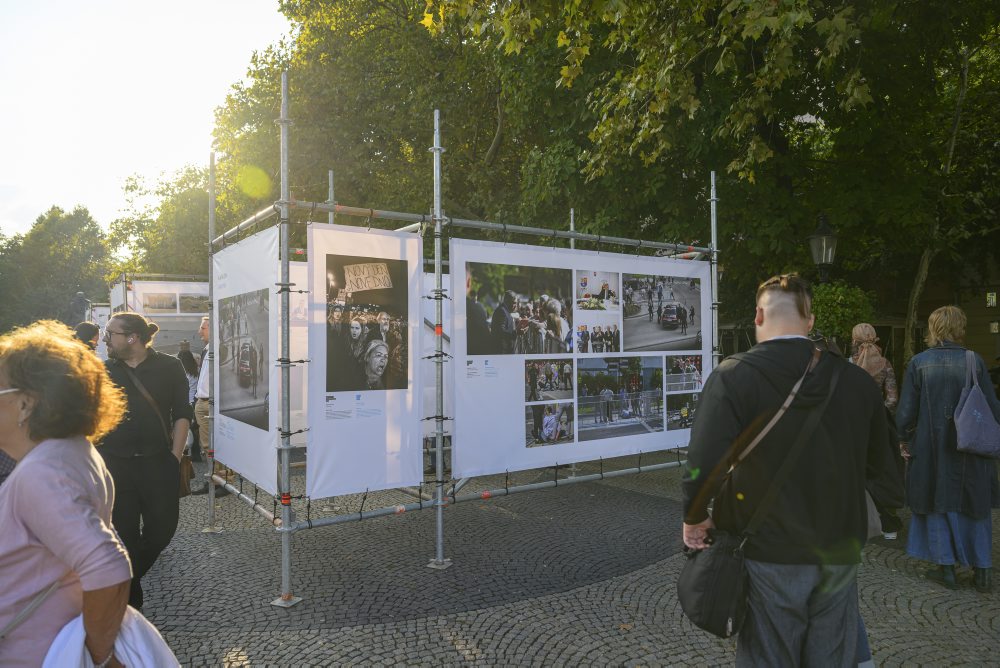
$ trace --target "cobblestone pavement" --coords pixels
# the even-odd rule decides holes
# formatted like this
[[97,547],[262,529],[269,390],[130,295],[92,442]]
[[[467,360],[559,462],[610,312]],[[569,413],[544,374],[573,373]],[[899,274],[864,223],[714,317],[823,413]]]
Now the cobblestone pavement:
[[[408,665],[543,666],[608,665],[713,665],[733,663],[734,645],[694,629],[681,614],[674,591],[681,564],[679,470],[675,468],[448,506],[445,512],[445,553],[454,564],[442,572],[425,567],[434,550],[434,512],[423,511],[297,532],[293,542],[293,589],[305,601],[287,610],[269,605],[280,591],[280,541],[273,527],[232,496],[216,500],[219,534],[203,533],[207,518],[207,496],[184,498],[178,535],[145,580],[146,615],[158,626],[184,666]],[[876,540],[866,548],[860,575],[861,605],[878,665],[1000,665],[1000,593],[979,594],[968,583],[952,592],[921,578],[925,565],[906,556],[903,532],[897,541]],[[359,511],[362,495],[295,503],[298,519]],[[473,479],[459,494],[552,479],[552,469]],[[416,498],[396,491],[367,495],[364,509],[413,502]],[[637,466],[634,457],[604,462],[604,471]],[[261,491],[257,499],[270,510],[274,501]],[[578,474],[599,472],[597,465],[580,465]],[[641,466],[665,460],[644,455]],[[1000,541],[994,540],[994,557],[1000,560]],[[299,468],[294,489],[304,485]]]

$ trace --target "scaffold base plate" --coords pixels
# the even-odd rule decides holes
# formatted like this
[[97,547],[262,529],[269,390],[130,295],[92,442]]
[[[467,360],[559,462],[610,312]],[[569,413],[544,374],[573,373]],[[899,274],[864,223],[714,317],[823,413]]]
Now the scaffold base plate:
[[444,570],[448,568],[452,565],[451,559],[444,559],[440,562],[434,558],[432,558],[427,565],[427,567],[437,570]]
[[224,531],[222,527],[214,526],[206,526],[200,531],[203,533],[220,534]]
[[276,607],[284,608],[288,608],[292,607],[301,602],[303,598],[294,596],[287,599],[280,597],[275,599],[269,604]]

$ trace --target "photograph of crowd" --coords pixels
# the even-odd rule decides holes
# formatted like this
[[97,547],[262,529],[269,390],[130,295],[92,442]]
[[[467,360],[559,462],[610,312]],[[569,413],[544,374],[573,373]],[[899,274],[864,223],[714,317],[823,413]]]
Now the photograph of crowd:
[[617,352],[621,352],[621,332],[616,323],[609,325],[593,325],[581,324],[577,326],[577,353],[595,353],[599,354]]
[[654,432],[663,430],[663,360],[659,357],[606,357],[577,359],[577,401],[579,416],[578,441],[593,440]]
[[569,357],[561,359],[534,359],[525,361],[525,401],[530,402],[573,399],[573,361]]
[[575,423],[573,403],[563,403],[534,404],[525,407],[525,419],[526,447],[535,447],[574,442],[574,427]]
[[611,310],[617,311],[620,305],[619,288],[620,275],[616,272],[576,270],[576,288],[575,292],[576,308],[580,310],[596,310],[600,311]]
[[146,315],[155,314],[172,314],[177,313],[178,306],[176,293],[142,293],[143,311]]
[[693,350],[702,348],[701,316],[698,312],[701,301],[700,279],[682,277],[623,274],[624,305],[624,351],[654,351]]
[[666,395],[667,417],[667,430],[671,431],[691,428],[695,418],[700,393],[685,393],[685,394]]
[[688,356],[666,356],[666,363],[667,374],[666,379],[666,392],[687,391],[696,391],[702,389],[702,355],[690,355]]
[[355,256],[327,255],[327,363],[326,392],[406,389],[408,385],[408,327],[409,323],[407,261]]
[[263,430],[268,430],[268,406],[269,332],[268,316],[269,312],[269,294],[267,289],[261,289],[221,299],[218,304],[219,316],[218,368],[219,380],[219,410],[220,414]]
[[572,326],[571,292],[572,270],[470,262],[466,264],[466,321],[467,355],[546,354],[572,353],[574,341]]

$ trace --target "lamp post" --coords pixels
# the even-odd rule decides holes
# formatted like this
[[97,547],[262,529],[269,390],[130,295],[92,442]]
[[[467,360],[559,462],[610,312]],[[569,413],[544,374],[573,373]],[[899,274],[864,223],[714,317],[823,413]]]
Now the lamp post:
[[812,259],[819,271],[819,282],[823,283],[828,280],[829,270],[833,264],[836,252],[837,236],[829,224],[826,215],[822,213],[818,217],[817,227],[813,234],[808,237]]

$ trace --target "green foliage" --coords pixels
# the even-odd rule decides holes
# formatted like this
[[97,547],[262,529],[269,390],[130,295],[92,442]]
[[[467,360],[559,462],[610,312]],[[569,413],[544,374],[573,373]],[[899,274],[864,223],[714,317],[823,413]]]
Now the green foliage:
[[855,325],[862,322],[871,322],[875,314],[873,302],[874,298],[871,293],[860,288],[840,280],[829,283],[816,284],[813,288],[813,299],[812,310],[815,316],[815,330],[828,337],[834,337],[841,344],[850,343],[851,331]]
[[6,331],[15,326],[25,325],[42,318],[70,319],[70,302],[79,290],[92,301],[106,301],[108,288],[104,280],[104,269],[107,265],[108,251],[102,231],[85,207],[78,207],[70,212],[53,207],[37,218],[27,234],[0,239],[0,331]]

